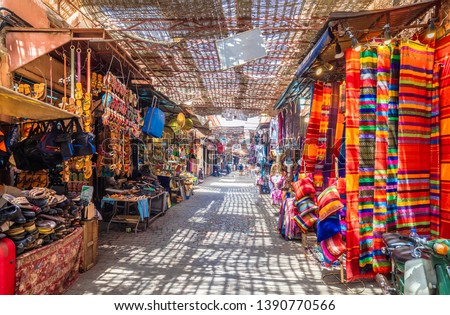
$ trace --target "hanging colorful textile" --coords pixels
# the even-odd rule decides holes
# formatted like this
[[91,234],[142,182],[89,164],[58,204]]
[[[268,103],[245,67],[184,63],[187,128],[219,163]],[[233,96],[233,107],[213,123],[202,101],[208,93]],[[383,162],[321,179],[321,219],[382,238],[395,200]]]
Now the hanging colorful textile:
[[373,228],[374,206],[374,177],[375,155],[376,110],[377,80],[377,54],[375,50],[367,49],[361,53],[361,71],[360,76],[361,80],[360,97],[359,154],[359,205],[358,203],[360,226],[360,267],[370,269],[372,264],[373,254]]
[[305,164],[307,173],[312,174],[314,173],[317,155],[318,137],[320,125],[321,111],[322,104],[323,98],[323,83],[315,83],[314,85],[313,98],[312,103],[306,136],[303,151],[303,163]]
[[360,247],[359,240],[359,218],[358,211],[359,189],[359,110],[360,88],[360,53],[351,49],[346,49],[346,113],[346,141],[345,145],[346,157],[346,181],[347,203],[347,214],[346,218],[347,224],[346,247],[346,276],[349,281],[356,279],[360,277],[359,260]]
[[397,210],[397,183],[398,161],[398,94],[399,84],[400,62],[400,50],[398,44],[394,44],[392,47],[390,68],[389,89],[388,122],[388,146],[387,167],[386,190],[387,213],[386,222],[386,228],[387,232],[396,232]]
[[345,156],[345,123],[346,101],[346,84],[344,81],[340,86],[340,98],[339,103],[340,101],[338,116],[335,141],[335,154],[338,158],[338,167],[339,177],[345,178],[345,165],[346,161]]
[[335,178],[339,175],[335,173],[335,163],[334,146],[336,142],[336,137],[335,139],[338,118],[339,104],[339,93],[340,83],[335,81],[332,85],[331,100],[329,115],[329,119],[327,133],[327,137],[326,158],[323,171],[323,177],[324,183],[328,183],[328,178]]
[[398,137],[398,183],[397,206],[397,230],[407,232],[414,226],[420,235],[430,236],[430,145],[431,123],[431,100],[432,74],[434,59],[434,49],[414,42],[402,42],[400,49],[401,57],[399,88],[399,114]]
[[314,185],[317,191],[322,191],[324,182],[323,175],[323,170],[325,163],[327,144],[327,134],[331,102],[331,96],[332,88],[331,84],[325,84],[323,87],[323,98],[321,110],[320,123],[318,139],[317,153],[316,160],[314,176]]
[[440,151],[439,144],[440,146],[439,137],[439,109],[440,105],[439,92],[439,81],[441,65],[439,63],[435,63],[433,69],[432,94],[431,130],[431,139],[430,162],[430,217],[431,223],[430,230],[432,238],[439,238],[440,218]]
[[440,110],[439,114],[440,122],[440,226],[439,237],[450,239],[450,35],[447,35],[436,42],[436,49],[435,62],[441,64],[440,89]]
[[373,229],[373,269],[375,273],[388,273],[390,270],[390,263],[387,261],[386,256],[381,250],[384,246],[382,238],[382,234],[386,232],[387,207],[386,196],[387,161],[388,139],[388,117],[389,95],[390,56],[390,48],[387,46],[379,46],[377,49],[378,60],[377,58],[377,93],[376,116],[376,134],[375,157],[374,186],[374,206]]

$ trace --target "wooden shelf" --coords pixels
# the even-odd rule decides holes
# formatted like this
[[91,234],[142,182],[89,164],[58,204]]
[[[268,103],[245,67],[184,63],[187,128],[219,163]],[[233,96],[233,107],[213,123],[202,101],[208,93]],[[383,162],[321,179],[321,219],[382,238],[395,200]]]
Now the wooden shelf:
[[32,98],[16,92],[10,89],[0,86],[0,114],[18,118],[24,118],[42,121],[75,118],[79,118],[79,116],[54,106]]

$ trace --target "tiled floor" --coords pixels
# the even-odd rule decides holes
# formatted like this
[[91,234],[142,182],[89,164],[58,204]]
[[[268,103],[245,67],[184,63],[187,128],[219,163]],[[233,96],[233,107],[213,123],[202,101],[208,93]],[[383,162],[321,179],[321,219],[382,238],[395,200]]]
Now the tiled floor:
[[[312,259],[307,259],[298,241],[285,241],[277,232],[277,209],[269,204],[268,196],[259,196],[251,178],[229,175],[221,178],[209,178],[195,190],[195,195],[180,204],[173,207],[146,230],[137,234],[125,232],[124,228],[116,227],[108,233],[100,228],[98,264],[83,275],[66,294],[352,294],[343,285],[326,286],[321,279],[322,273],[320,266]],[[379,291],[372,283],[367,283],[363,294],[373,294]],[[350,286],[361,288],[359,283]]]

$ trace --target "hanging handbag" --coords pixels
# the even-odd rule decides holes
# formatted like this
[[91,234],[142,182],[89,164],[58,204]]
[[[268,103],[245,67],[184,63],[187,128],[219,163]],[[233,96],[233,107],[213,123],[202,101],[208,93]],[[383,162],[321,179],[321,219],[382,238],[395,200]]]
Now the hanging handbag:
[[152,106],[148,108],[145,116],[144,123],[142,128],[142,132],[147,135],[157,138],[161,138],[162,137],[165,121],[165,113],[155,106],[158,98],[154,97],[152,102]]
[[83,131],[78,119],[74,118],[69,124],[67,129],[70,133],[73,129],[73,124],[75,124],[76,131],[72,133],[71,137],[72,141],[73,151],[73,157],[92,155],[96,153],[96,150],[94,140],[95,137],[93,133]]
[[33,128],[31,129],[27,138],[19,142],[11,147],[16,165],[18,169],[30,171],[35,171],[45,169],[47,166],[42,157],[40,150],[38,149],[38,145],[44,133],[45,126],[43,130],[42,125],[38,124]]
[[42,136],[38,145],[38,148],[44,161],[49,169],[52,169],[63,162],[63,158],[61,152],[61,143],[57,141],[58,137],[62,135],[66,134],[63,127],[57,122],[53,122],[51,125],[51,131],[47,132]]

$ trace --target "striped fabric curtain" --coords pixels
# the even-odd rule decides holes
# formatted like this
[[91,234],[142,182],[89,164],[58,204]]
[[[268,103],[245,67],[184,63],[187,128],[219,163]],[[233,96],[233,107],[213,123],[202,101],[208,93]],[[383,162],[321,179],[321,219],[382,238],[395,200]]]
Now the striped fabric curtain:
[[360,79],[360,54],[352,49],[347,49],[345,53],[346,57],[346,126],[345,133],[346,141],[345,145],[346,161],[346,176],[347,210],[346,220],[347,224],[346,245],[346,277],[348,281],[354,280],[360,278],[359,259],[360,253],[358,204],[359,196],[359,129]]
[[434,57],[434,49],[414,42],[401,42],[400,50],[401,56],[399,87],[399,115],[398,138],[398,183],[397,206],[397,230],[407,232],[414,226],[420,235],[430,236],[430,158],[431,110],[431,97]]
[[439,140],[440,150],[440,208],[439,237],[450,239],[450,35],[447,35],[436,42],[436,49],[435,62],[441,66],[440,78],[439,82],[440,88],[439,92],[440,106],[439,114],[440,134]]
[[360,240],[360,267],[370,270],[372,266],[373,254],[373,236],[374,202],[374,179],[375,157],[375,149],[377,94],[377,51],[370,49],[361,52],[361,69],[360,76],[361,80],[360,93],[360,105],[359,109],[360,113],[359,136],[359,201],[358,208],[359,212]]
[[313,98],[308,125],[302,156],[303,163],[306,164],[306,172],[309,174],[313,174],[315,170],[316,160],[317,160],[318,142],[319,133],[321,116],[321,111],[323,99],[323,83],[318,82],[314,84]]
[[396,232],[397,210],[397,183],[398,161],[398,95],[399,83],[400,61],[400,50],[398,44],[394,44],[392,48],[390,68],[389,89],[388,123],[388,153],[387,162],[386,195],[387,209],[386,228],[387,232]]
[[376,133],[375,156],[374,185],[374,207],[373,230],[373,269],[375,273],[386,273],[390,271],[390,264],[381,250],[384,245],[382,238],[382,234],[386,232],[387,206],[386,197],[387,160],[388,142],[388,121],[390,66],[390,48],[387,46],[379,46],[377,49],[378,60],[377,58],[377,87],[376,110]]

